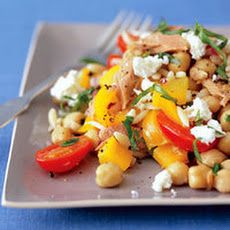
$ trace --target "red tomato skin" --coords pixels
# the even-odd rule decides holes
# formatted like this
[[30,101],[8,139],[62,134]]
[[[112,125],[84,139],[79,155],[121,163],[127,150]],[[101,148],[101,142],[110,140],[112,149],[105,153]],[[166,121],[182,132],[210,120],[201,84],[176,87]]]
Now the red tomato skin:
[[[180,125],[171,120],[167,115],[161,111],[160,111],[157,117],[158,122],[161,129],[164,135],[174,144],[180,148],[185,150],[188,151],[193,151],[193,143],[195,139],[195,137],[190,133],[190,129],[188,128],[183,127]],[[213,148],[217,143],[217,140],[216,140],[208,145],[199,141],[197,141],[197,145],[199,152],[204,152],[208,150]]]
[[117,59],[117,61],[121,60],[122,56],[119,54],[110,54],[107,59],[107,67],[110,68],[116,64],[112,62],[116,59]]
[[127,45],[124,40],[121,34],[119,36],[118,34],[117,41],[117,45],[121,52],[124,53],[127,49]]
[[[79,141],[73,145],[65,147],[60,146],[60,144],[54,144],[36,152],[36,156],[35,157],[37,162],[40,166],[42,168],[46,171],[50,172],[59,173],[63,173],[69,171],[78,165],[86,156],[93,148],[93,143],[89,138],[81,137]],[[59,149],[62,148],[71,149],[74,151],[69,154],[55,158],[47,159],[43,158],[52,150]]]

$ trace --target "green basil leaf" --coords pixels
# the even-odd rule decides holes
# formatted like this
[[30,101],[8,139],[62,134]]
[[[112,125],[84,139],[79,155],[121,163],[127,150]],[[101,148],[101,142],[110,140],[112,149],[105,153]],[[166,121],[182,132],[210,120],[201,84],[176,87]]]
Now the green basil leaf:
[[221,169],[221,165],[219,163],[215,163],[212,169],[213,174],[216,175],[217,175],[218,171]]
[[195,124],[196,126],[200,126],[203,122],[203,120],[200,115],[200,111],[199,109],[195,117]]
[[137,144],[135,138],[135,131],[134,133],[131,126],[134,118],[130,116],[126,116],[126,118],[124,122],[123,123],[124,127],[125,126],[127,132],[131,147],[131,150],[136,151],[138,149]]
[[167,56],[169,60],[169,62],[174,64],[179,65],[181,64],[180,60],[176,58],[172,55],[168,53],[162,52],[163,53],[159,53],[157,54],[159,58],[164,58],[162,57]]
[[198,138],[197,140],[196,138],[193,142],[193,148],[194,154],[197,160],[202,163],[202,159],[199,152],[197,145]]
[[225,121],[230,122],[230,115],[226,115],[225,117]]
[[[225,53],[221,50],[224,44],[228,42],[227,41],[226,38],[213,32],[209,31],[202,26],[200,24],[196,23],[195,30],[195,34],[200,38],[202,42],[209,45],[214,49],[215,49],[217,53],[221,56],[223,60],[223,64],[218,67],[216,71],[217,74],[224,80],[228,80],[228,77],[225,71],[225,69],[227,65],[227,59]],[[219,39],[221,38],[224,39],[223,43],[219,46],[213,41],[208,37],[215,37]]]
[[79,138],[74,138],[70,139],[61,143],[60,146],[65,147],[73,145],[79,141]]
[[141,98],[145,96],[149,93],[155,91],[161,94],[161,98],[162,97],[168,100],[172,101],[176,103],[177,101],[176,99],[172,97],[158,84],[154,84],[154,85],[150,87],[141,93],[135,98],[131,104],[134,105],[136,105],[141,99]]
[[92,87],[78,94],[78,97],[77,95],[76,101],[71,109],[72,112],[76,111],[80,111],[84,112],[87,108],[89,103],[92,99],[92,95],[95,89],[95,87]]
[[154,31],[157,32],[157,31],[162,33],[165,34],[170,35],[181,34],[185,32],[187,32],[190,30],[188,29],[184,29],[174,30],[170,30],[170,28],[165,19],[162,19],[158,25],[156,30]]
[[88,64],[95,64],[106,65],[100,61],[90,57],[83,57],[79,60],[83,63]]

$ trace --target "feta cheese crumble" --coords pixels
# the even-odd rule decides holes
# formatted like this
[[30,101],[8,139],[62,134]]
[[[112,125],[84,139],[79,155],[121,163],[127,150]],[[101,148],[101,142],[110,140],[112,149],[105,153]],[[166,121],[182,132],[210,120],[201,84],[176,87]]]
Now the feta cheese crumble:
[[62,76],[58,79],[54,85],[50,90],[50,92],[51,96],[56,98],[58,100],[62,100],[63,98],[63,96],[67,96],[77,95],[75,94],[82,91],[82,90],[77,81],[78,71],[74,70],[70,70],[67,76],[66,77]]
[[192,128],[191,129],[190,131],[193,136],[197,139],[200,139],[201,142],[207,144],[212,143],[215,139],[216,138],[215,134],[215,130],[211,128],[210,128],[206,125],[202,125],[200,126],[196,126]]
[[211,119],[212,114],[210,110],[209,109],[208,105],[204,100],[199,98],[200,97],[196,97],[193,101],[193,105],[185,109],[185,110],[187,114],[189,119],[195,119],[197,115],[198,113],[201,119],[205,121],[207,121]]
[[164,170],[160,172],[156,175],[152,184],[152,189],[156,192],[161,192],[165,189],[169,189],[172,185],[172,178],[170,174],[167,170]]
[[188,31],[190,32],[182,33],[182,37],[187,40],[187,41],[190,45],[190,52],[192,56],[193,59],[198,60],[203,56],[204,56],[206,50],[206,46],[200,39],[197,35],[195,35],[194,31]]
[[140,77],[147,78],[151,76],[157,72],[163,64],[168,64],[169,62],[169,60],[167,56],[163,56],[163,58],[159,58],[158,55],[154,55],[156,56],[149,56],[144,58],[142,57],[134,57],[133,62],[133,67],[135,75],[139,76]]
[[141,88],[143,91],[148,89],[149,88],[155,84],[147,78],[145,78],[142,80],[141,87]]
[[208,121],[207,125],[210,129],[211,128],[215,130],[215,136],[217,137],[221,137],[225,136],[226,133],[223,131],[220,124],[217,120],[212,119]]

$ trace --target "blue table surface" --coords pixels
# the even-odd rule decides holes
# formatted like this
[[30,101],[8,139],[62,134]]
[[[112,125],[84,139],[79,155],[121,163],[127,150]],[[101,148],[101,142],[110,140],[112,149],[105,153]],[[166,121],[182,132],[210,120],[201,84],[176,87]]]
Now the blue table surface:
[[[157,23],[161,17],[165,17],[170,23],[192,24],[196,21],[206,24],[230,24],[230,2],[226,0],[212,1],[198,1],[178,0],[170,1],[163,0],[159,1],[143,0],[136,1],[134,0],[87,0],[67,0],[63,1],[59,0],[0,0],[0,104],[9,99],[18,95],[19,88],[24,65],[32,32],[37,21],[66,22],[110,22],[120,9],[134,10],[144,14],[149,14],[153,15],[154,22]],[[230,229],[230,206],[211,206],[201,207],[197,207],[149,207],[115,208],[99,208],[51,210],[45,209],[36,210],[24,209],[0,208],[0,229],[113,229],[199,229]],[[3,179],[5,172],[13,125],[11,124],[0,130],[0,187],[2,192]]]

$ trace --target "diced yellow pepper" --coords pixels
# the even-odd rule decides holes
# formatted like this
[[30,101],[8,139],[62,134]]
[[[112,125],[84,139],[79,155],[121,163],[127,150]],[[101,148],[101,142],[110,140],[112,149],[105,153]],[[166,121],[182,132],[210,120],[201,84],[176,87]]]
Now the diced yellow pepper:
[[154,106],[160,109],[168,116],[173,120],[179,124],[183,124],[182,123],[178,115],[177,110],[176,104],[172,101],[169,100],[162,97],[160,93],[156,92],[154,92],[153,95],[153,106]]
[[90,78],[89,76],[90,70],[86,68],[82,68],[80,72],[79,71],[79,76],[78,80],[79,78],[79,83],[83,88],[88,89],[90,86]]
[[171,80],[164,84],[163,83],[163,87],[169,94],[169,95],[177,99],[177,104],[181,105],[186,104],[187,92],[189,86],[189,82],[188,77],[182,77],[184,78],[179,78]]
[[115,74],[120,70],[120,66],[118,65],[116,65],[112,67],[101,77],[99,82],[100,86],[109,85],[107,86],[112,85],[113,81],[114,83],[114,79],[113,79]]
[[97,128],[89,124],[87,124],[87,122],[92,121],[94,120],[90,117],[86,117],[84,124],[77,130],[77,133],[82,134],[92,129],[97,129]]
[[122,145],[116,140],[114,136],[110,137],[99,151],[98,154],[98,156],[100,164],[111,162],[117,164],[124,172],[130,166],[132,159],[132,152],[126,147]]
[[154,147],[168,143],[168,141],[161,131],[157,121],[157,116],[158,112],[157,110],[153,110],[149,112],[148,113],[145,117],[142,122],[142,130],[144,139],[149,150]]
[[98,92],[95,97],[94,102],[95,119],[101,124],[106,127],[108,127],[115,124],[114,123],[115,115],[113,114],[109,111],[109,107],[110,105],[118,103],[119,101],[117,94],[117,90],[115,88],[107,87],[103,86]]
[[168,144],[163,145],[156,148],[153,153],[153,157],[158,163],[162,168],[166,168],[171,164],[177,161],[188,163],[188,156],[187,151],[180,149],[172,144],[168,143]]

